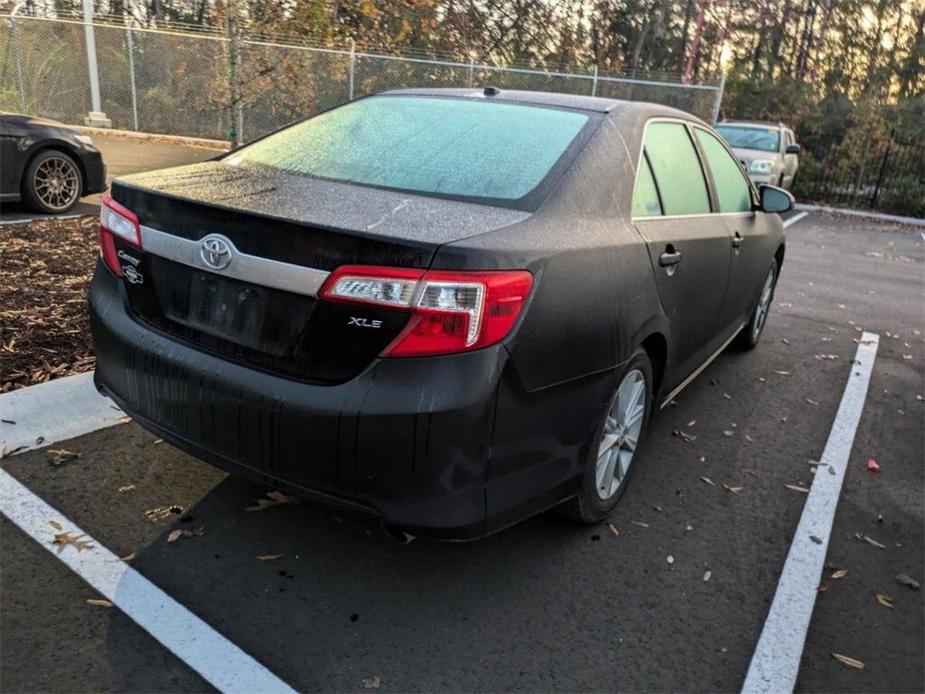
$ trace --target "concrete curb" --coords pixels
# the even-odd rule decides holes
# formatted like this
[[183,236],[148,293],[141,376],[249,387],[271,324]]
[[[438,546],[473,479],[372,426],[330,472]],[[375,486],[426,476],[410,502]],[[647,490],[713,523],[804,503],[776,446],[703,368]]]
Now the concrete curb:
[[925,227],[925,219],[860,210],[831,207],[829,206],[797,203],[794,209],[805,211],[818,212],[870,219],[874,221],[894,223],[920,227]]
[[140,140],[154,141],[224,151],[230,150],[230,141],[152,133],[147,133],[114,129],[89,127],[81,125],[72,126],[91,136],[114,136]]

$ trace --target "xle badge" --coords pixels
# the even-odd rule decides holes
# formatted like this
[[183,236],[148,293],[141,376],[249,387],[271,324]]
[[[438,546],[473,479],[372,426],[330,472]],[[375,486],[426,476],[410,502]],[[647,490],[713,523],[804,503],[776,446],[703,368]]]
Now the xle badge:
[[350,317],[348,323],[349,326],[354,326],[378,329],[382,324],[382,320],[372,320],[364,318],[354,317]]

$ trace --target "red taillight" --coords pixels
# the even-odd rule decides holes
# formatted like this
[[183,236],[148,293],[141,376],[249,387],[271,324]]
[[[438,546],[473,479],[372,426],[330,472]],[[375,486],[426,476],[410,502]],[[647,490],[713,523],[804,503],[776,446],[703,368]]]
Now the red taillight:
[[468,271],[420,270],[371,266],[342,266],[328,277],[319,293],[321,299],[375,306],[410,313],[411,317],[402,332],[380,355],[386,357],[434,355],[474,350],[497,343],[509,334],[520,314],[532,288],[533,278],[528,271]]
[[105,195],[102,200],[100,219],[100,246],[103,259],[109,269],[118,276],[122,275],[121,266],[117,254],[114,241],[116,237],[140,249],[142,248],[138,217],[132,212],[112,199],[109,195]]

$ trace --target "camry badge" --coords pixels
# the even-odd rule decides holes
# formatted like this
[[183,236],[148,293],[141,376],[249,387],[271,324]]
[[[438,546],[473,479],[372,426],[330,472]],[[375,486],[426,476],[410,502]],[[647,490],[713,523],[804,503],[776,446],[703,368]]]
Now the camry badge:
[[208,235],[201,241],[200,255],[204,263],[210,268],[216,270],[221,270],[227,267],[230,263],[232,259],[232,247],[230,242],[222,236],[216,235]]

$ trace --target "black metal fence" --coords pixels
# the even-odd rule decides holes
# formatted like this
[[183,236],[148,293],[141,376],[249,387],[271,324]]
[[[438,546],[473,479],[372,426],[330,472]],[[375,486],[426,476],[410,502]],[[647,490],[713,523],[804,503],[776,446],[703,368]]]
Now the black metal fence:
[[869,133],[861,138],[841,136],[835,137],[806,136],[801,142],[803,149],[794,185],[794,193],[800,202],[818,202],[841,206],[871,209],[894,214],[925,217],[925,141],[906,140],[893,130],[886,134]]

